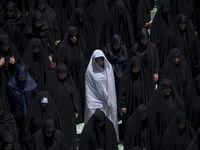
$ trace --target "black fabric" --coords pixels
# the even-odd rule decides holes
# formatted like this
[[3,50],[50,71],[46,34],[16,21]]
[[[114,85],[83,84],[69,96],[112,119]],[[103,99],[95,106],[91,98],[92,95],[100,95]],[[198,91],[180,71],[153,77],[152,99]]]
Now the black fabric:
[[[195,134],[195,133],[186,117],[185,113],[184,113],[181,111],[179,111],[173,118],[173,119],[167,128],[163,136],[162,145],[162,150],[185,150],[188,146],[192,140]],[[181,130],[178,126],[183,122],[185,123],[185,127]]]
[[144,26],[145,28],[145,24],[149,22],[150,22],[151,18],[151,8],[149,0],[124,0],[126,4],[128,9],[130,12],[131,13],[134,24],[134,29],[136,37],[137,38],[139,33]]
[[[56,129],[55,124],[53,119],[48,119],[46,120],[45,120],[43,129],[40,130],[34,134],[33,139],[33,143],[31,149],[32,150],[64,150],[72,150],[67,148],[66,149],[66,145],[64,136],[60,130]],[[50,137],[47,136],[45,132],[45,131],[53,131],[53,135]]]
[[[172,119],[175,115],[179,110],[184,111],[184,105],[183,101],[179,95],[178,94],[172,83],[169,79],[163,79],[160,83],[157,90],[155,92],[150,99],[148,104],[147,105],[149,112],[149,113],[152,117],[152,119],[156,124],[160,138],[162,138],[164,132],[167,127]],[[168,85],[171,86],[172,90],[172,93],[168,96],[165,95],[164,91],[164,87]]]
[[[117,35],[113,35],[112,39],[110,41],[104,48],[104,50],[103,50],[107,59],[110,63],[112,66],[114,73],[115,81],[116,93],[118,93],[119,87],[119,83],[121,76],[122,78],[123,72],[129,60],[128,52],[127,49],[123,43],[122,38],[120,35],[116,34]],[[122,113],[121,112],[120,107],[120,102],[118,99],[117,102],[118,114]],[[120,45],[120,48],[116,50],[114,49],[113,45],[116,45],[114,44]]]
[[66,14],[66,10],[65,12],[67,5],[67,1],[65,0],[47,0],[47,2],[54,10],[57,15],[58,26],[60,33],[60,38],[63,39],[65,32],[64,34],[64,30],[63,26],[64,28],[66,24],[65,25],[67,17]]
[[[128,56],[128,52],[127,49],[123,43],[122,38],[120,35],[116,34],[117,35],[113,35],[109,43],[105,46],[104,51],[105,55],[112,66],[115,74],[115,77],[119,80],[121,77],[123,73],[123,71],[128,62],[129,58]],[[120,48],[117,50],[116,51],[113,47],[114,44],[116,44],[120,45]]]
[[[94,40],[94,49],[98,49],[101,48],[101,44],[102,30],[105,19],[109,11],[108,4],[107,5],[107,0],[89,0],[86,4],[84,8],[91,22],[92,26],[91,31],[94,35],[93,34]],[[103,45],[104,47],[107,43]]]
[[[85,57],[87,51],[85,43],[80,36],[78,32],[77,28],[72,26],[72,27],[69,28],[60,46],[58,53],[58,63],[62,63],[66,64],[69,70],[69,72],[74,80],[78,90],[79,95],[81,98],[79,102],[80,108],[80,113],[79,117],[77,121],[79,122],[83,121],[83,114],[85,98],[85,66],[87,64],[87,60],[90,60]],[[72,43],[71,39],[70,41],[70,36],[74,34],[76,34],[78,39],[77,39],[76,43]]]
[[[55,49],[53,39],[49,26],[42,16],[42,15],[39,10],[36,10],[34,13],[33,17],[26,25],[23,34],[23,40],[21,53],[22,55],[24,51],[28,45],[28,44],[31,40],[31,39],[35,38],[39,38],[40,39],[42,44],[46,51],[48,51],[48,55],[52,55]],[[36,27],[35,24],[35,22],[40,22],[43,24],[39,27]]]
[[122,36],[122,39],[124,44],[128,49],[129,50],[135,43],[134,24],[132,20],[131,15],[126,6],[122,0],[118,0],[115,4],[110,10],[108,14],[105,19],[104,24],[102,31],[102,45],[104,46],[108,44],[111,39],[113,35],[118,34]]
[[[17,8],[15,4],[15,3],[9,1],[9,2],[6,3],[5,9],[3,9],[0,13],[0,27],[4,29],[4,30],[9,36],[11,40],[18,50],[21,48],[21,43],[23,30],[25,25],[25,17]],[[10,10],[14,11],[14,15],[11,17],[10,18],[7,14],[7,11],[11,11]]]
[[[126,130],[124,144],[124,150],[130,150],[132,147],[137,145],[146,150],[149,149],[156,150],[160,150],[160,142],[159,137],[155,123],[151,120],[151,116],[148,114],[148,110],[146,105],[142,104],[140,105],[139,105],[134,113],[127,122],[126,126]],[[142,118],[144,119],[145,117],[145,120],[142,120]]]
[[[82,150],[94,150],[98,149],[111,150],[117,150],[117,142],[116,133],[114,127],[112,123],[105,115],[101,110],[97,109],[90,119],[89,120],[85,125],[83,129],[81,134],[80,141],[79,149]],[[102,127],[99,127],[101,123]]]
[[13,143],[15,143],[14,146],[15,144],[17,148],[17,145],[19,148],[19,137],[17,128],[16,123],[13,116],[9,113],[3,109],[1,109],[3,104],[5,104],[1,101],[3,100],[0,100],[0,109],[1,111],[4,110],[3,114],[0,117],[0,137],[5,136],[3,135],[6,131],[6,133],[11,135],[13,139]]
[[200,128],[199,128],[196,134],[193,139],[190,143],[186,150],[196,150],[200,149],[200,142],[199,144],[200,140],[199,137],[200,139],[199,135],[200,137]]
[[198,87],[200,83],[200,75],[198,75],[195,80],[194,80],[192,85],[188,92],[187,98],[186,101],[187,99],[186,108],[186,115],[187,115],[189,122],[190,120],[191,125],[197,133],[197,131],[200,125],[200,117],[199,119],[200,112],[199,107],[200,109],[200,102],[199,104],[200,94],[200,87]]
[[[46,0],[44,1],[38,0],[36,3],[36,9],[37,11],[38,9],[41,13],[43,17],[45,22],[46,21],[47,22],[49,27],[54,41],[61,40],[60,33],[57,20],[57,15],[53,9],[47,4]],[[43,11],[39,10],[39,9],[38,6],[41,3],[45,3],[46,5],[44,10]]]
[[[160,71],[160,80],[167,78],[171,80],[174,86],[181,97],[181,98],[185,100],[187,93],[192,83],[193,79],[191,69],[185,59],[182,55],[179,49],[171,49],[167,59],[162,67]],[[175,57],[179,57],[180,59],[179,63],[177,64],[178,65],[174,64],[173,59]],[[179,56],[176,56],[177,55]]]
[[[168,39],[169,45],[168,50],[170,50],[173,48],[178,48],[181,52],[181,53],[188,63],[192,70],[193,76],[194,78],[199,72],[198,68],[199,68],[200,50],[200,45],[198,39],[192,26],[190,21],[189,21],[185,15],[181,14],[177,16],[175,21],[171,26],[168,32]],[[183,32],[179,27],[179,24],[184,17],[186,20],[186,28]],[[170,52],[166,53],[169,54],[169,53]]]
[[[32,78],[35,80],[38,85],[36,91],[37,92],[43,90],[46,83],[49,79],[51,75],[51,70],[50,63],[47,52],[44,47],[43,47],[40,39],[34,38],[29,42],[29,43],[23,55],[22,54],[22,58],[27,69]],[[33,49],[35,48],[39,48],[39,52],[37,54],[33,53]]]
[[[138,56],[141,58],[143,71],[144,71],[145,83],[148,91],[147,92],[148,99],[150,98],[154,91],[155,87],[154,75],[155,73],[159,73],[160,64],[159,55],[158,57],[158,52],[157,48],[155,44],[149,41],[148,42],[146,45],[143,45],[141,42],[142,37],[149,37],[148,32],[146,28],[143,28],[140,33],[140,40],[134,45],[131,50],[131,56]],[[148,41],[148,38],[144,38],[147,39]]]
[[[76,149],[77,145],[76,127],[75,114],[75,113],[79,113],[79,103],[80,99],[77,88],[74,81],[69,73],[65,64],[58,64],[54,71],[52,76],[48,82],[47,82],[45,90],[47,90],[51,96],[60,114],[61,121],[63,129],[62,131],[65,137],[68,150],[69,149]],[[63,73],[67,73],[67,77],[63,80],[61,80],[57,75]]]
[[[22,60],[18,52],[15,47],[12,43],[8,35],[2,35],[0,38],[0,58],[4,58],[5,62],[4,63],[0,68],[0,93],[2,100],[6,100],[5,85],[9,79],[13,76],[18,64],[21,64],[22,62]],[[4,51],[2,48],[3,43],[4,44],[9,44],[9,48],[8,51]],[[9,61],[12,56],[14,57],[15,61],[15,63],[13,64],[9,63]],[[6,109],[7,110],[9,110],[8,106]],[[7,103],[6,105],[8,105]]]
[[[53,119],[55,123],[55,128],[58,129],[62,130],[60,117],[59,114],[59,113],[56,107],[48,93],[45,91],[40,91],[35,97],[31,103],[26,114],[24,121],[23,129],[24,129],[25,144],[27,147],[31,147],[31,141],[33,134],[35,134],[38,130],[43,129],[43,124],[45,120],[49,119]],[[41,100],[45,97],[48,99],[48,102],[47,106],[43,107],[41,104]]]
[[[126,122],[132,115],[136,109],[139,104],[146,104],[147,102],[147,92],[146,87],[144,81],[145,81],[143,69],[141,65],[141,59],[137,57],[133,57],[129,63],[126,67],[122,76],[120,80],[119,87],[119,92],[117,93],[118,101],[119,101],[121,105],[120,108],[126,108],[125,120],[123,120],[123,123],[126,124]],[[135,67],[140,68],[140,72],[136,73],[138,74],[133,73],[132,68]]]
[[[93,27],[90,20],[88,16],[84,10],[83,8],[76,8],[72,16],[67,23],[66,28],[66,32],[71,26],[75,26],[78,30],[78,32],[85,42],[87,46],[87,49],[88,47],[86,54],[88,59],[89,58],[90,58],[94,50],[94,33],[92,31],[92,27]],[[82,21],[79,20],[82,19]]]
[[186,16],[191,18],[191,11],[192,13],[191,7],[189,7],[191,4],[193,0],[170,0],[172,6],[172,10],[175,16],[177,16],[181,13],[186,15]]
[[[25,14],[26,8],[26,1],[28,0],[9,0],[9,1],[14,2],[17,8],[24,14]],[[6,4],[8,1],[7,0],[1,0],[0,3],[0,10],[3,10],[5,8]]]
[[193,0],[191,4],[191,9],[193,10],[192,15],[192,20],[194,24],[195,28],[195,29],[197,32],[198,39],[200,40],[200,2],[197,0]]
[[138,146],[134,146],[131,150],[142,150],[142,148]]
[[155,44],[157,46],[159,54],[160,62],[160,66],[162,66],[166,59],[168,50],[168,45],[167,34],[170,27],[173,23],[175,19],[175,18],[172,12],[170,3],[168,0],[164,0],[161,4],[162,5],[158,8],[156,13],[153,19],[151,26],[150,38],[151,42]]
[[9,146],[7,145],[11,144],[12,146],[12,148],[8,150],[21,150],[19,143],[16,143],[16,141],[14,141],[13,137],[9,132],[0,130],[1,131],[0,136],[0,146],[1,150],[5,150],[8,149]]

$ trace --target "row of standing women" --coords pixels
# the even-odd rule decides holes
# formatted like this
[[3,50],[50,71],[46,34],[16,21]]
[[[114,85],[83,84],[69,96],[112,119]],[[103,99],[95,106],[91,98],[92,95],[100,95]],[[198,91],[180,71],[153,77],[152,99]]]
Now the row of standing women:
[[[72,9],[76,1],[67,1],[67,4],[43,0],[30,1],[30,6],[21,13],[13,2],[5,3],[6,9],[2,10],[0,17],[1,34],[0,39],[0,85],[1,103],[0,107],[2,127],[0,132],[3,139],[2,149],[8,149],[9,145],[13,149],[70,149],[77,149],[76,123],[85,122],[85,126],[80,138],[80,149],[117,149],[117,141],[121,138],[124,142],[124,148],[128,150],[138,145],[144,149],[167,149],[182,150],[194,146],[195,141],[191,142],[199,127],[199,108],[198,104],[199,94],[199,63],[200,55],[198,15],[199,8],[199,1],[190,1],[186,10],[184,2],[164,0],[159,8],[151,26],[151,36],[148,32],[151,8],[148,0],[134,2],[126,0],[109,1],[110,6],[105,0],[80,1],[82,8]],[[118,128],[118,119],[122,119],[122,127]],[[56,5],[63,5],[60,10],[56,9]],[[6,112],[10,112],[13,116]]]

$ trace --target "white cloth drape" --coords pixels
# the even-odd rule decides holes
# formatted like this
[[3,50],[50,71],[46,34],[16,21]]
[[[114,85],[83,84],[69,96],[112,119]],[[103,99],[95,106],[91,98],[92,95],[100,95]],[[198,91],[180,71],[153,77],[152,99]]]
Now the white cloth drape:
[[[92,55],[86,71],[85,77],[86,87],[86,92],[85,113],[85,117],[84,119],[85,123],[86,123],[95,111],[97,108],[103,111],[108,118],[112,121],[116,132],[117,138],[119,141],[118,127],[117,106],[116,98],[115,83],[114,78],[113,69],[111,65],[106,58],[104,54],[101,50],[95,50]],[[96,64],[95,59],[95,58],[99,57],[103,57],[104,59],[104,68],[101,67]]]

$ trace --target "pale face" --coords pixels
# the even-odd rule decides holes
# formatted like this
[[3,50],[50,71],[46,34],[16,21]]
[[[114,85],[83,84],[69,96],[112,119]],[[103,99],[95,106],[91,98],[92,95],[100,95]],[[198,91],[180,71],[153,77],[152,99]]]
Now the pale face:
[[96,58],[95,61],[98,66],[103,67],[104,65],[104,58],[102,57],[98,57],[100,58]]

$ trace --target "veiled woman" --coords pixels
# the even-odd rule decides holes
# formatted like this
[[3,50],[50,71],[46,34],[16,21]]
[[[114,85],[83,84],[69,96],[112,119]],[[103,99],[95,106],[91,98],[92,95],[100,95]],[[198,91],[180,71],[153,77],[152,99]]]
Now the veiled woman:
[[200,97],[200,76],[199,74],[193,82],[189,90],[188,91],[186,102],[186,115],[187,115],[189,122],[190,120],[191,125],[194,129],[197,133],[197,131],[200,126],[200,121],[199,117],[200,113],[200,105],[199,101]]
[[86,53],[87,53],[87,48],[85,43],[82,38],[81,38],[77,28],[73,26],[69,28],[60,46],[58,53],[58,63],[62,63],[66,64],[73,79],[74,80],[77,87],[80,98],[81,98],[79,102],[80,108],[80,112],[79,116],[77,120],[77,124],[79,122],[83,122],[84,105],[85,101],[85,65],[86,65],[88,61]]
[[129,150],[134,146],[139,146],[143,148],[143,150],[149,150],[147,149],[154,150],[160,150],[160,141],[156,126],[154,122],[152,121],[151,117],[148,112],[147,106],[143,104],[140,104],[137,108],[134,113],[127,122],[126,126],[126,130],[124,144],[124,150]]
[[177,92],[172,83],[171,80],[167,79],[163,79],[160,83],[157,90],[155,92],[150,99],[148,104],[147,105],[149,112],[149,113],[152,117],[152,119],[155,123],[157,127],[160,138],[161,140],[165,130],[171,121],[173,117],[179,110],[184,111],[185,111],[184,107],[184,103],[183,101]]
[[181,98],[185,100],[187,93],[191,85],[193,80],[192,73],[191,69],[185,59],[182,55],[179,49],[173,48],[175,49],[170,50],[170,51],[169,55],[167,59],[163,65],[160,71],[160,78],[161,80],[165,78],[167,78],[171,80],[174,86],[181,97]]
[[52,98],[59,112],[63,129],[62,131],[65,137],[68,150],[69,149],[76,149],[77,145],[76,127],[76,123],[75,119],[77,119],[80,110],[79,101],[80,98],[78,92],[76,85],[70,74],[68,69],[66,65],[62,63],[59,63],[53,73],[52,77],[51,77],[44,88],[48,91]]
[[116,133],[118,138],[118,127],[117,106],[116,95],[114,77],[113,69],[111,65],[106,58],[104,54],[101,50],[97,49],[93,53],[86,71],[85,78],[86,93],[85,112],[85,123],[86,123],[95,111],[97,109],[98,109],[102,110],[105,114],[112,122],[115,128]]
[[180,111],[179,110],[173,118],[169,125],[165,131],[164,136],[163,134],[162,146],[162,150],[186,150],[188,146],[192,140],[195,134],[195,133],[192,127],[191,126],[189,121],[188,121],[186,116],[184,112]]

